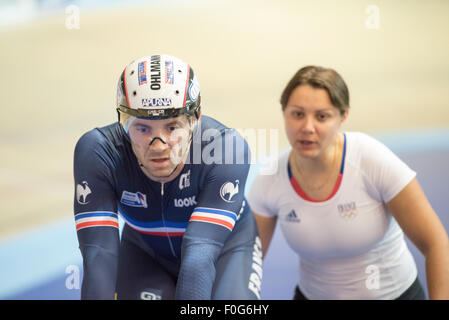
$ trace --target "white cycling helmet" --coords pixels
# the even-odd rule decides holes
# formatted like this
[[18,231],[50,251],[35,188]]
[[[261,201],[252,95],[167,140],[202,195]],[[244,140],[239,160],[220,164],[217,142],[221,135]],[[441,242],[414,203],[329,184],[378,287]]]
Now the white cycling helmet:
[[134,61],[127,66],[122,73],[118,82],[117,89],[117,110],[119,114],[122,112],[138,118],[155,119],[163,119],[175,117],[184,114],[198,118],[201,105],[200,86],[196,76],[190,65],[175,57],[168,55],[152,55],[143,57]]

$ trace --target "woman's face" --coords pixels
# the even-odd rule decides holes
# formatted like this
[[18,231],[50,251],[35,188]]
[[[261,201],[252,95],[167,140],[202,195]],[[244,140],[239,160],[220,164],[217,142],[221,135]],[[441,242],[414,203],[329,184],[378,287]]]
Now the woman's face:
[[293,149],[300,157],[313,159],[324,155],[330,146],[332,146],[342,122],[346,119],[348,111],[341,115],[340,110],[332,105],[326,89],[314,88],[308,85],[300,85],[292,91],[284,111],[283,112],[287,137]]

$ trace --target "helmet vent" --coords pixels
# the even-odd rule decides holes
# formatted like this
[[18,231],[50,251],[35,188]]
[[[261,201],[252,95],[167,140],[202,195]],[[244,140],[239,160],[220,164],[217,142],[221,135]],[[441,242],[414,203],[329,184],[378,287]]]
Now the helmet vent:
[[133,91],[133,96],[136,96],[137,92],[136,94],[136,91]]
[[133,69],[130,73],[130,75],[133,75],[134,74],[134,70]]
[[180,91],[179,93],[179,90],[176,90],[175,93],[177,95],[179,95]]

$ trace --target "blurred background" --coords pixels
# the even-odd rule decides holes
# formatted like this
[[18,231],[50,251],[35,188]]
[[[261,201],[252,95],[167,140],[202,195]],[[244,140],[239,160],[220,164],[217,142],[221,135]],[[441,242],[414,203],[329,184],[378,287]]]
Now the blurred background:
[[[176,0],[124,1],[2,0],[0,6],[0,103],[4,118],[0,127],[0,299],[79,299],[82,266],[73,219],[73,152],[76,141],[86,131],[116,121],[115,100],[117,80],[125,66],[138,57],[155,53],[166,53],[179,57],[192,65],[200,81],[204,114],[215,117],[228,126],[240,129],[279,129],[278,150],[285,150],[288,146],[284,131],[279,101],[280,93],[289,79],[300,67],[310,64],[332,67],[347,81],[351,96],[350,116],[343,129],[347,131],[363,131],[381,140],[418,172],[418,178],[431,203],[448,230],[449,180],[449,2],[445,0],[371,0],[313,1],[291,0]],[[278,230],[264,263],[262,299],[291,299],[297,279],[298,262]],[[421,282],[426,285],[423,256],[408,242],[418,264]],[[249,186],[259,166],[253,165],[248,182]]]

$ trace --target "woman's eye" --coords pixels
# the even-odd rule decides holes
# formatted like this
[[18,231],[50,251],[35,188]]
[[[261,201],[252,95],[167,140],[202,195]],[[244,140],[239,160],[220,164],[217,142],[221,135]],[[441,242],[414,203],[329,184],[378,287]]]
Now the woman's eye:
[[302,116],[304,114],[302,112],[294,111],[292,113],[293,117],[298,118]]
[[318,120],[322,121],[326,120],[329,116],[326,114],[318,114],[317,116]]

